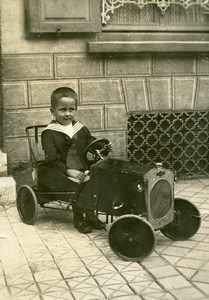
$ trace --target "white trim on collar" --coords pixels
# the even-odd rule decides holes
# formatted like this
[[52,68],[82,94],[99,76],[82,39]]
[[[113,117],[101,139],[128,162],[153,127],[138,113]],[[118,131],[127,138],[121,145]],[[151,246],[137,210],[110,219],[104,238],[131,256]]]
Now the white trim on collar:
[[82,123],[76,122],[73,126],[72,123],[70,125],[64,126],[58,123],[51,123],[43,130],[47,130],[47,129],[60,132],[65,134],[71,138],[85,125],[80,124]]

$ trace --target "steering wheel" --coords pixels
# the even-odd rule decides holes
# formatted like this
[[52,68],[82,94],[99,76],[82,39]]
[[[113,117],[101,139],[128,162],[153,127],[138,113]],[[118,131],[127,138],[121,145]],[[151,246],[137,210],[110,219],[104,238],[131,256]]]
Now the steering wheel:
[[109,144],[109,140],[104,138],[103,139],[99,139],[95,140],[92,142],[85,148],[83,156],[84,160],[90,165],[94,164],[95,163],[101,159],[105,159],[107,156],[110,150],[108,146]]

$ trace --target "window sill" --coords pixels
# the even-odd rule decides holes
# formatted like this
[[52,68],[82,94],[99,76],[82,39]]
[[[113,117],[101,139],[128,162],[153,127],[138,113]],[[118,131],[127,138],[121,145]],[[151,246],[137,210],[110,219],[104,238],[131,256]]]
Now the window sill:
[[96,41],[88,42],[88,50],[90,53],[94,53],[98,52],[103,53],[109,52],[114,53],[123,52],[127,53],[134,52],[209,52],[209,33],[190,33],[186,34],[178,33],[173,34],[171,33],[165,33],[161,34],[157,33],[140,33],[136,34],[128,33],[103,33],[98,36]]

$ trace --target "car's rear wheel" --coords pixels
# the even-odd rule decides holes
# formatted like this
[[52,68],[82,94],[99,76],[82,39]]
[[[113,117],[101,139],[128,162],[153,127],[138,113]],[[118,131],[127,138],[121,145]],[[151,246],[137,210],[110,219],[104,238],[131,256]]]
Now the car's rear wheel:
[[16,203],[17,205],[17,209],[20,217],[23,221],[25,223],[31,225],[32,223],[33,225],[36,220],[38,212],[38,204],[37,200],[36,195],[31,187],[27,185],[22,185],[24,186],[21,186],[19,190],[18,190]]

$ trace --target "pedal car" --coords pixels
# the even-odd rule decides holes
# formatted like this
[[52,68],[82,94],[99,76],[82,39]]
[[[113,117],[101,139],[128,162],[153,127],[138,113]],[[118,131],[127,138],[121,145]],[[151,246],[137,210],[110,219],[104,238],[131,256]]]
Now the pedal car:
[[22,220],[27,224],[32,224],[36,221],[38,210],[38,206],[45,207],[52,201],[59,201],[66,204],[66,210],[72,205],[76,207],[93,210],[98,214],[102,214],[106,215],[107,223],[111,215],[111,221],[108,232],[108,240],[110,248],[121,258],[125,260],[136,261],[140,261],[150,255],[155,247],[155,231],[159,230],[167,237],[173,240],[186,240],[190,238],[198,231],[201,221],[200,214],[197,208],[187,200],[180,198],[174,198],[174,175],[172,171],[162,167],[162,164],[158,163],[155,166],[151,165],[144,165],[108,157],[107,144],[110,142],[106,139],[101,139],[93,141],[84,151],[84,159],[89,163],[90,183],[87,188],[85,182],[79,183],[74,191],[68,191],[68,185],[69,179],[64,175],[46,166],[43,159],[40,155],[41,151],[40,134],[45,125],[27,127],[26,130],[34,176],[34,186],[23,185],[19,189],[17,195],[17,209]]

